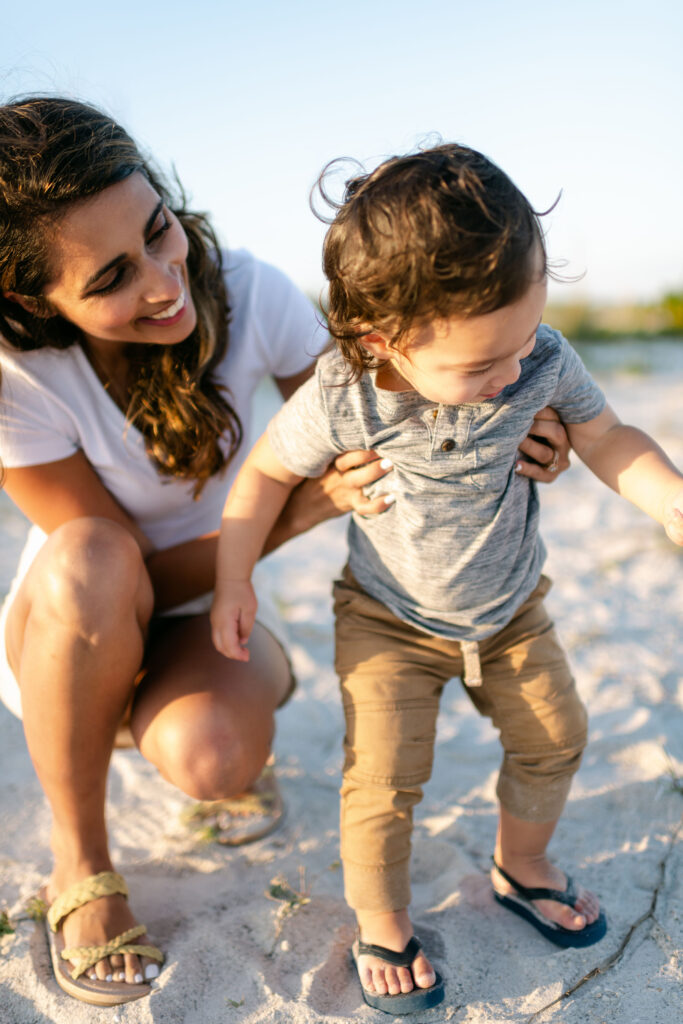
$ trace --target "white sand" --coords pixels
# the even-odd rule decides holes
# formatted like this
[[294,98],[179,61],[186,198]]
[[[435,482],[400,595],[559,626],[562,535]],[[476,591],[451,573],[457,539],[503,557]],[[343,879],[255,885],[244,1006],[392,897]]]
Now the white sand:
[[[414,846],[414,917],[423,940],[448,982],[445,1004],[410,1020],[486,1024],[535,1021],[568,1024],[673,1024],[681,1019],[683,911],[680,849],[673,842],[681,821],[683,749],[680,622],[683,609],[683,557],[659,529],[577,466],[544,494],[544,535],[551,553],[547,569],[557,582],[548,600],[569,651],[591,719],[591,742],[551,849],[554,858],[600,894],[608,913],[609,933],[599,945],[584,951],[560,951],[493,902],[486,879],[496,820],[494,789],[500,750],[493,729],[472,711],[457,680],[449,684],[442,703],[435,770],[418,815]],[[276,587],[290,623],[300,690],[280,716],[276,744],[278,772],[288,809],[286,824],[276,835],[238,851],[192,844],[178,817],[187,801],[157,777],[136,752],[116,752],[111,769],[109,818],[114,860],[129,882],[133,907],[168,957],[152,997],[117,1009],[99,1010],[66,998],[52,979],[42,933],[20,915],[51,868],[48,847],[49,814],[25,748],[21,725],[0,709],[2,768],[0,851],[0,905],[17,921],[15,934],[0,940],[1,1024],[123,1022],[127,1024],[304,1024],[393,1019],[366,1007],[346,956],[354,925],[343,900],[338,857],[338,795],[342,722],[331,663],[329,582],[344,558],[343,524],[331,523],[290,545],[271,560]],[[603,378],[621,417],[639,422],[683,465],[681,421],[682,372]],[[277,927],[278,905],[264,897],[268,882],[278,874],[298,888],[302,876],[311,901]]]

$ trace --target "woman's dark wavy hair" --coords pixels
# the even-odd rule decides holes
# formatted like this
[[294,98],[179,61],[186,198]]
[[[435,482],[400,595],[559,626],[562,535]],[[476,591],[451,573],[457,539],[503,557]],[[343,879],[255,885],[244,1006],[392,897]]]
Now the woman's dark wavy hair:
[[144,434],[148,455],[160,474],[190,480],[197,498],[207,480],[225,466],[242,440],[241,422],[212,374],[227,350],[229,310],[219,247],[206,215],[187,211],[182,188],[177,201],[123,128],[104,113],[70,98],[28,97],[0,107],[0,333],[6,342],[22,351],[50,346],[61,350],[81,341],[81,330],[59,315],[37,316],[4,296],[8,290],[34,299],[37,313],[50,312],[42,294],[50,279],[51,238],[56,224],[72,207],[137,172],[142,173],[183,226],[189,242],[187,264],[190,289],[197,312],[197,326],[186,340],[174,345],[128,345],[127,352],[130,368],[127,419]]
[[400,349],[410,328],[423,322],[455,316],[469,317],[492,312],[521,298],[539,272],[534,260],[535,242],[541,247],[545,273],[548,266],[539,216],[513,182],[483,154],[458,144],[445,144],[387,160],[370,173],[361,173],[347,180],[341,202],[332,201],[326,187],[328,176],[345,163],[342,159],[333,161],[325,167],[314,189],[336,213],[325,237],[322,266],[329,282],[328,327],[356,380],[364,370],[380,365],[358,340],[371,332],[379,333]]

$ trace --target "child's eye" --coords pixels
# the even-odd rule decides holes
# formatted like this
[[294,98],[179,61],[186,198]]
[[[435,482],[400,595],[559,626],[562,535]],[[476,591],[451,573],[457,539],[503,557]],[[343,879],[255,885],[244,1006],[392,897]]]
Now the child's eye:
[[481,375],[490,371],[493,366],[489,366],[482,369],[468,371],[466,375],[469,376],[476,376]]

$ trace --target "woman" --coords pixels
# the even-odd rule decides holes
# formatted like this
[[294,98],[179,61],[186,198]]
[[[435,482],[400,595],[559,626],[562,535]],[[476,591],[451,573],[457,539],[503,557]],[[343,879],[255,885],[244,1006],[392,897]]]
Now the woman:
[[[220,799],[242,792],[256,781],[270,751],[275,711],[291,691],[291,671],[273,619],[263,616],[252,635],[250,663],[228,662],[213,649],[207,613],[214,576],[216,532],[226,492],[248,444],[247,427],[254,386],[267,374],[273,375],[285,397],[309,374],[317,325],[309,305],[280,274],[243,253],[232,254],[223,267],[208,221],[175,202],[120,125],[88,106],[68,100],[31,98],[0,108],[0,316],[2,384],[0,451],[8,494],[35,525],[2,614],[8,668],[0,680],[3,701],[23,719],[29,751],[52,811],[54,870],[46,890],[56,978],[64,990],[85,1001],[111,1005],[145,995],[162,959],[127,906],[125,882],[111,870],[104,815],[107,770],[118,727],[128,712],[134,742],[166,779],[197,799]],[[361,487],[384,474],[372,453],[348,453],[322,478],[297,489],[268,541],[269,549],[339,511],[379,512],[384,502],[364,500]],[[523,473],[544,480],[568,463],[561,425],[544,420],[533,427],[553,448],[528,440],[522,448],[541,465],[528,464]]]

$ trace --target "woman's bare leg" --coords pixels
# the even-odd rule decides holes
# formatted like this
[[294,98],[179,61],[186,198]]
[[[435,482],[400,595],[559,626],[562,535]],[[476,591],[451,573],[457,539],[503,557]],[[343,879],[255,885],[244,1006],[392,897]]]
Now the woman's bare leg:
[[260,623],[255,625],[250,642],[251,659],[247,664],[229,660],[218,653],[212,643],[208,614],[165,621],[150,641],[146,675],[138,688],[131,716],[131,729],[142,754],[157,767],[164,778],[195,799],[210,800],[226,798],[244,792],[258,777],[268,756],[274,730],[274,711],[288,692],[291,672],[280,645]]
[[[106,777],[117,726],[129,699],[143,655],[145,631],[152,607],[151,587],[136,543],[122,528],[106,520],[82,519],[68,522],[50,536],[30,569],[10,612],[6,634],[9,661],[20,683],[24,726],[30,755],[53,814],[52,839],[54,870],[47,890],[50,899],[89,875],[111,869],[104,813]],[[71,913],[62,926],[66,946],[100,944],[136,924],[123,896],[101,898]],[[126,955],[125,979],[132,983],[150,962]],[[87,973],[102,980],[119,972],[106,959]]]

